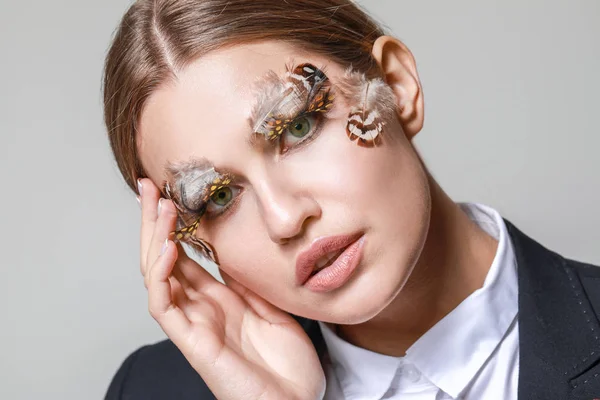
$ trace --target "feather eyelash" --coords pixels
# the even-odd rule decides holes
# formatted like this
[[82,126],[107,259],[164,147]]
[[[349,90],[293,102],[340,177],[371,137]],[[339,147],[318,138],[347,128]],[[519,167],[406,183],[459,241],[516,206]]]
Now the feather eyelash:
[[[172,200],[177,210],[178,217],[176,230],[170,233],[169,238],[175,241],[179,241],[188,243],[205,257],[218,264],[217,256],[211,244],[195,236],[200,221],[206,210],[209,199],[218,190],[231,183],[231,178],[227,175],[220,174],[211,166],[204,162],[192,162],[190,163],[173,163],[168,166],[167,171],[168,178],[163,187],[165,197]],[[195,188],[196,192],[188,193],[186,188]],[[173,188],[168,182],[173,182]]]
[[286,73],[283,79],[279,78],[274,72],[269,72],[259,84],[266,86],[267,90],[260,92],[257,101],[261,106],[254,109],[251,118],[256,122],[253,131],[263,135],[269,140],[276,140],[295,119],[303,113],[326,113],[333,104],[333,94],[331,93],[328,79],[324,72],[311,64],[305,63],[296,66],[292,64],[286,65]]
[[174,163],[169,166],[167,182],[172,182],[174,187],[169,187],[170,193],[177,205],[179,211],[185,214],[190,214],[194,217],[201,217],[203,213],[203,204],[207,201],[210,196],[209,188],[214,180],[222,176],[212,167],[202,162],[190,162],[188,163]]

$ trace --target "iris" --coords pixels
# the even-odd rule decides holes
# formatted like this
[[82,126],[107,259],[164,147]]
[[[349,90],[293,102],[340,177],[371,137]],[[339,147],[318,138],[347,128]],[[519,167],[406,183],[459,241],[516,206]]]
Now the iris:
[[299,117],[291,123],[288,129],[291,135],[298,138],[301,138],[305,136],[309,133],[311,129],[311,125],[309,119],[305,117]]
[[231,200],[233,196],[232,189],[229,187],[223,187],[215,192],[211,197],[211,200],[216,204],[220,206],[224,206],[228,204]]

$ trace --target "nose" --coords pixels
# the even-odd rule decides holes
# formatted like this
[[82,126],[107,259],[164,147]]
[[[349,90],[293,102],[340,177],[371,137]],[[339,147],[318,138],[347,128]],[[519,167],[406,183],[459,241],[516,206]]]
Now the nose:
[[306,228],[307,222],[314,218],[319,218],[321,214],[321,209],[319,205],[307,190],[297,183],[283,177],[276,178],[272,176],[268,177],[263,177],[259,184],[255,186],[260,209],[264,219],[270,239],[275,243],[282,244],[287,242],[292,239],[301,235]]

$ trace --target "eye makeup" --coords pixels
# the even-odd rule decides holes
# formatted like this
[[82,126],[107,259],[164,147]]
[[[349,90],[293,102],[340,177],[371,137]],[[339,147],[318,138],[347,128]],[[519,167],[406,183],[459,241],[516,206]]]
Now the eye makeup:
[[216,200],[220,201],[224,198],[228,198],[231,194],[229,186],[233,181],[233,174],[218,172],[211,163],[204,159],[200,159],[187,162],[169,163],[166,169],[167,179],[163,186],[163,192],[166,198],[172,200],[178,212],[179,219],[178,229],[170,233],[170,238],[176,241],[180,241],[189,243],[199,250],[205,257],[218,264],[217,257],[213,247],[209,243],[195,235],[201,219],[208,213],[212,212],[209,208],[210,202]]
[[253,132],[262,136],[271,142],[276,140],[300,119],[306,118],[320,114],[325,115],[332,107],[334,98],[329,80],[322,70],[309,63],[304,63],[296,66],[287,64],[287,71],[283,79],[279,78],[274,72],[269,72],[258,84],[269,89],[260,91],[250,117]]
[[269,72],[257,85],[260,90],[250,118],[252,131],[271,141],[279,139],[299,118],[322,114],[324,117],[333,105],[334,91],[343,96],[350,107],[346,125],[346,133],[350,140],[363,147],[372,147],[381,144],[381,134],[386,123],[396,112],[396,99],[393,90],[380,78],[368,79],[365,73],[348,68],[334,86],[324,71],[309,63],[297,64],[287,64],[284,78],[279,78],[273,71]]

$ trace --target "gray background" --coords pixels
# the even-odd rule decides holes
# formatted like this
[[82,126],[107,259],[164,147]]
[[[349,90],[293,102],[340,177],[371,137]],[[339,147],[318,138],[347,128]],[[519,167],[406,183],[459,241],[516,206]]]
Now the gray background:
[[[114,27],[130,2],[125,0],[81,1],[0,1],[0,134],[0,164],[2,179],[0,250],[2,255],[0,282],[0,399],[99,399],[125,356],[140,345],[165,338],[163,333],[147,313],[146,294],[138,268],[139,210],[133,194],[126,189],[112,160],[101,119],[100,81],[103,59]],[[600,176],[598,116],[600,107],[600,2],[596,0],[428,1],[366,0],[361,2],[412,49],[418,61],[426,99],[426,126],[416,142],[434,175],[454,199],[484,202],[493,206],[543,244],[567,256],[600,264],[600,211]]]

